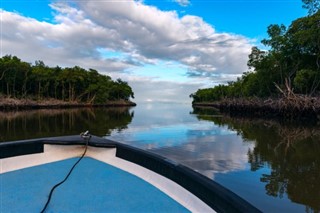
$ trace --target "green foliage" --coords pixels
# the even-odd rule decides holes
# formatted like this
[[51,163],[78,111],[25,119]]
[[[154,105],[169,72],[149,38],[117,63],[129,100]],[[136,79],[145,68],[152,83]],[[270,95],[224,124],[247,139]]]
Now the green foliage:
[[213,88],[201,89],[200,89],[195,93],[190,95],[191,99],[192,97],[195,102],[205,102],[216,101],[221,99],[227,96],[228,92],[228,86],[223,85],[219,85]]
[[260,86],[257,78],[258,78],[256,73],[250,72],[243,74],[243,93],[245,97],[249,97],[253,96],[260,90]]
[[[298,92],[307,94],[313,92],[312,90],[318,87],[319,83],[319,73],[313,70],[303,69],[298,71],[295,78],[294,79],[294,85]],[[314,85],[317,83],[318,83],[318,85]]]
[[245,73],[234,82],[229,82],[228,85],[219,85],[213,88],[200,89],[195,93],[190,95],[194,102],[200,102],[217,101],[226,98],[253,97],[253,96],[262,98],[269,97],[279,96],[280,94],[275,84],[284,89],[289,88],[295,92],[306,95],[320,95],[320,29],[319,25],[320,21],[319,0],[304,0],[305,6],[316,8],[313,13],[308,16],[294,20],[289,27],[275,24],[269,26],[267,30],[269,38],[262,40],[263,44],[271,48],[267,51],[263,51],[256,47],[253,47],[247,63],[250,71]]
[[318,10],[319,12],[320,6],[320,1],[318,0],[302,0],[303,4],[304,2],[303,8],[308,9],[309,14],[311,15],[317,12]]
[[130,98],[134,98],[134,94],[128,83],[119,79],[117,81],[113,81],[109,76],[99,74],[98,71],[92,69],[86,70],[80,67],[76,66],[72,68],[50,67],[46,66],[43,61],[36,61],[34,66],[22,61],[15,56],[7,55],[0,58],[0,94],[11,97],[20,98],[27,97],[32,97],[39,100],[49,98],[53,98],[66,101],[75,101],[99,104],[107,103],[107,101],[124,100],[129,100]]

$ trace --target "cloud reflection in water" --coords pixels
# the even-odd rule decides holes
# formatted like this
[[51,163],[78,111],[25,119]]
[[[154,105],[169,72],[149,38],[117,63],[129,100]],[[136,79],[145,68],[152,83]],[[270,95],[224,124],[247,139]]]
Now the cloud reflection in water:
[[[187,166],[213,179],[215,173],[226,173],[232,171],[243,170],[249,168],[247,154],[249,149],[254,148],[254,143],[244,143],[241,137],[234,131],[229,130],[225,127],[218,126],[211,122],[205,121],[200,121],[188,113],[188,107],[178,107],[179,111],[171,111],[168,113],[162,112],[160,107],[153,107],[147,106],[145,107],[135,108],[135,116],[133,121],[128,128],[120,133],[116,132],[111,133],[111,139],[116,140],[141,148],[145,149]],[[140,116],[143,116],[145,122],[141,122]],[[135,123],[136,118],[140,123]],[[156,116],[154,112],[159,112]],[[175,107],[170,106],[171,110]],[[156,120],[152,120],[156,117]]]

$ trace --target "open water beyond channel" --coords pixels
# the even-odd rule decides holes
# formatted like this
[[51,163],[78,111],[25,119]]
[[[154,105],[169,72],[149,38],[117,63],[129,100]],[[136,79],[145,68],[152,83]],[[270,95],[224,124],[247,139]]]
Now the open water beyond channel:
[[211,109],[197,108],[193,109],[191,105],[175,104],[142,104],[132,108],[84,109],[50,110],[40,110],[13,112],[0,112],[0,141],[4,141],[54,136],[78,134],[83,131],[88,130],[93,134],[148,150],[190,167],[238,194],[264,212],[320,212],[320,129],[318,125],[305,123],[305,125],[281,123],[270,120],[242,118],[231,118]]

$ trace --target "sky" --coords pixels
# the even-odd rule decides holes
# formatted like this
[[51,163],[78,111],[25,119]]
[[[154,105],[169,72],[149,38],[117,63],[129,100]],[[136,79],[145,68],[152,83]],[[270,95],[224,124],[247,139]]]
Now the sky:
[[201,88],[207,88],[234,80],[244,72],[248,70],[247,64],[248,56],[253,46],[264,48],[259,41],[268,37],[266,31],[269,24],[282,24],[289,26],[292,21],[307,14],[306,10],[302,8],[301,0],[72,0],[0,0],[1,35],[0,39],[1,57],[5,55],[14,55],[25,61],[33,63],[37,60],[42,60],[47,66],[55,66],[68,67],[79,66],[87,69],[92,68],[115,79],[120,78],[129,83],[135,94],[134,102],[138,103],[147,102],[168,102],[191,103],[189,95]]

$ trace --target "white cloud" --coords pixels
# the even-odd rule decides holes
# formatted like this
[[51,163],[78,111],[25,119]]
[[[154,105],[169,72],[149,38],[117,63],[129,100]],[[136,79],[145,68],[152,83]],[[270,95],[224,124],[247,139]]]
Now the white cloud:
[[180,5],[185,7],[186,6],[190,5],[191,4],[189,0],[174,0],[174,2],[176,2]]
[[181,83],[169,81],[163,81],[151,80],[149,81],[137,80],[135,81],[131,81],[131,85],[136,95],[137,102],[144,102],[153,101],[168,102],[173,103],[171,102],[182,103],[191,103],[192,100],[189,97],[189,95],[198,89],[202,85],[199,83]]
[[121,71],[132,66],[133,65],[125,61],[102,59],[96,47],[104,43],[104,38],[110,33],[105,29],[99,27],[88,21],[85,23],[77,23],[73,20],[69,20],[63,23],[53,24],[38,21],[34,19],[21,16],[17,14],[4,11],[1,11],[2,19],[2,41],[1,54],[3,55],[8,54],[15,55],[27,61],[32,62],[36,60],[42,60],[47,64],[51,66],[72,66],[77,65],[89,68],[95,68],[100,70],[117,71]]
[[[124,1],[120,2],[110,1],[94,1],[75,1],[69,4],[65,3],[52,4],[51,8],[55,11],[54,22],[50,23],[30,18],[14,13],[1,10],[2,21],[2,40],[1,55],[9,54],[16,55],[22,59],[31,62],[38,60],[42,60],[50,66],[73,66],[78,65],[85,68],[93,68],[112,76],[123,75],[118,72],[131,75],[126,71],[130,68],[136,68],[145,64],[152,64],[157,65],[158,61],[175,61],[186,67],[186,76],[204,79],[206,83],[211,79],[218,83],[221,76],[234,76],[247,70],[246,61],[251,48],[251,41],[244,37],[232,34],[215,32],[214,28],[204,21],[201,17],[186,15],[180,18],[175,11],[162,11],[155,7],[146,5],[139,1]],[[157,82],[163,86],[162,91],[154,89],[146,82],[151,91],[141,88],[141,93],[146,95],[146,98],[161,96],[161,100],[173,98],[174,88],[177,94],[183,93],[178,84],[168,81]],[[186,82],[184,86],[188,86],[194,90],[183,88],[185,97],[198,88]],[[102,50],[107,50],[118,54],[122,57],[105,57]],[[164,69],[164,73],[174,72],[174,69]],[[140,93],[140,85],[138,85],[136,94]],[[135,80],[132,84],[142,83]],[[150,91],[154,92],[153,96]]]
[[[175,11],[161,11],[155,7],[147,6],[141,3],[133,1],[120,2],[101,2],[100,4],[90,1],[82,1],[78,3],[79,8],[94,22],[105,29],[112,30],[119,33],[119,40],[123,40],[132,45],[130,51],[134,52],[137,57],[140,55],[146,58],[177,61],[189,66],[189,69],[196,75],[204,75],[208,72],[225,73],[241,73],[247,69],[246,62],[251,46],[251,41],[244,37],[232,34],[224,33],[217,33],[212,26],[205,22],[201,17],[186,15],[180,19]],[[191,58],[196,59],[192,61]]]

